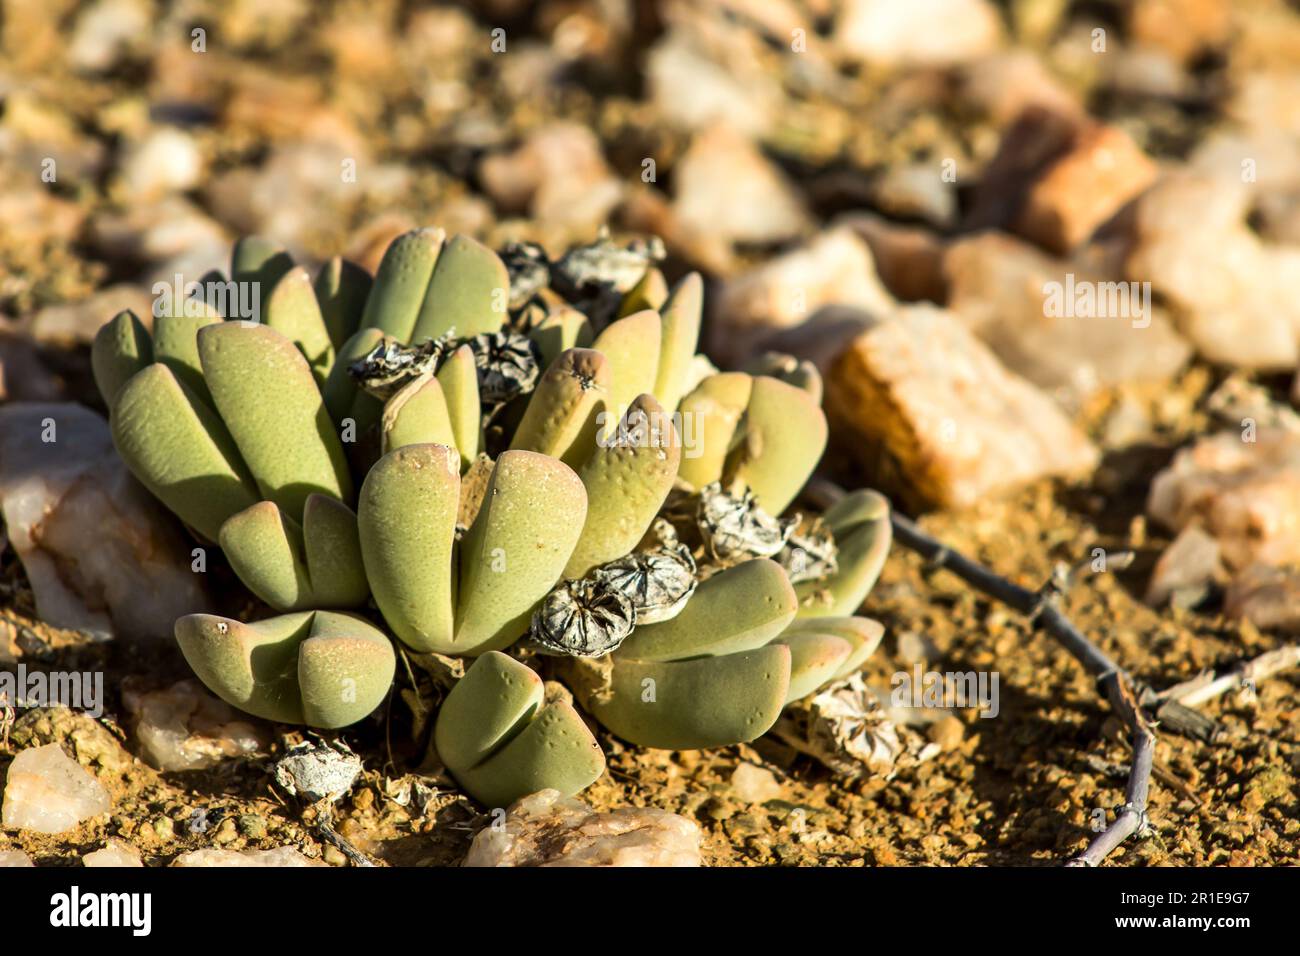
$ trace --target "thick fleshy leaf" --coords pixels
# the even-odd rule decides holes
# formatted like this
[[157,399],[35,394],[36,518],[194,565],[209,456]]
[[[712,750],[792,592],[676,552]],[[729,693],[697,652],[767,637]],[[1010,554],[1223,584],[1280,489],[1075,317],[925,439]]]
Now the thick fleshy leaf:
[[489,652],[479,657],[448,695],[439,713],[434,738],[438,756],[461,785],[483,805],[502,808],[522,796],[543,789],[555,789],[567,795],[577,793],[598,778],[604,769],[604,758],[597,743],[577,713],[566,702],[543,707],[544,689],[542,679],[527,666],[499,652]]
[[389,638],[360,617],[336,612],[302,611],[251,624],[212,615],[188,615],[177,620],[174,633],[188,663],[208,688],[233,706],[264,719],[329,728],[345,726],[363,718],[379,705],[390,688],[397,661]]
[[397,237],[386,250],[367,301],[361,322],[361,328],[376,328],[403,343],[410,342],[446,234],[440,229],[430,228],[414,230]]
[[782,567],[770,559],[756,559],[734,566],[716,574],[701,583],[682,611],[670,620],[637,628],[615,653],[617,660],[668,661],[691,657],[728,655],[764,645],[783,632],[795,616],[797,609],[795,594]]
[[806,633],[786,633],[772,643],[787,645],[791,651],[791,676],[786,703],[803,698],[834,677],[842,668],[853,652],[853,647],[848,641],[834,634]]
[[339,728],[354,723],[368,715],[380,705],[391,688],[396,666],[396,657],[391,641],[384,633],[358,616],[339,612],[317,611],[314,615],[309,637],[300,645],[298,660],[298,678],[304,721],[310,726],[322,728]]
[[183,315],[167,316],[155,316],[152,335],[154,360],[168,367],[182,384],[206,403],[213,404],[209,389],[203,375],[198,351],[197,334],[204,327],[214,324],[220,324],[222,320],[214,315],[193,316]]
[[445,359],[436,376],[445,400],[455,446],[460,453],[462,471],[468,469],[483,448],[482,417],[475,360],[472,350],[467,346],[461,346]]
[[617,420],[636,397],[644,393],[654,393],[661,342],[662,328],[659,314],[651,310],[644,310],[613,322],[601,332],[591,347],[605,356],[610,364],[610,410]]
[[587,317],[577,309],[562,307],[549,312],[546,317],[529,331],[529,337],[536,345],[540,354],[539,367],[548,370],[565,350],[576,348],[589,348],[593,340],[593,334]]
[[533,611],[561,576],[583,526],[586,513],[586,492],[579,477],[561,461],[529,451],[507,451],[498,458],[477,516],[462,540],[459,555],[459,586],[454,653],[473,655],[509,646],[527,630]]
[[428,374],[407,383],[392,396],[385,405],[381,424],[382,454],[412,444],[437,444],[455,448],[455,435],[441,387],[436,378]]
[[629,408],[618,431],[602,441],[578,473],[587,491],[588,508],[584,528],[564,573],[567,578],[580,578],[594,567],[622,556],[633,550],[649,528],[673,485],[680,459],[680,444],[672,422],[651,395],[641,395]]
[[310,278],[305,269],[296,266],[280,278],[263,304],[262,317],[265,324],[293,342],[306,359],[318,384],[322,386],[334,362],[334,349]]
[[352,497],[351,479],[343,451],[306,360],[289,340],[264,325],[229,322],[203,328],[198,341],[203,371],[217,408],[265,498],[273,501],[295,520],[301,517],[307,495],[320,492],[346,501]]
[[773,378],[760,376],[753,379],[753,387],[746,410],[743,438],[727,465],[728,472],[748,486],[762,507],[770,514],[779,515],[792,502],[816,467],[826,446],[828,434],[826,418],[821,409],[804,390]]
[[356,515],[348,505],[329,496],[314,494],[308,497],[304,508],[303,531],[306,563],[316,608],[345,608],[363,606],[371,592],[365,573]]
[[361,266],[336,256],[322,264],[314,283],[314,290],[329,337],[336,350],[341,349],[359,328],[367,299],[373,283],[371,275]]
[[685,392],[692,361],[696,353],[701,325],[703,302],[703,283],[699,274],[693,272],[686,276],[674,289],[661,311],[661,343],[656,375],[654,393],[664,408],[670,412],[675,411]]
[[815,364],[805,359],[798,359],[792,356],[777,352],[765,352],[746,363],[743,370],[754,375],[763,375],[778,379],[805,391],[816,405],[821,406],[824,392],[824,385],[822,377]]
[[679,409],[684,428],[698,437],[692,454],[683,455],[678,475],[697,490],[721,478],[731,444],[749,401],[754,379],[745,373],[721,373],[708,377],[682,399]]
[[194,614],[179,618],[175,625],[175,636],[189,666],[206,686],[229,704],[246,712],[270,720],[299,724],[303,722],[302,702],[298,684],[297,661],[299,646],[309,633],[314,611],[303,611],[249,624],[214,615]]
[[[232,253],[232,265],[231,272],[233,281],[246,287],[240,294],[247,295],[256,294],[259,301],[264,304],[275,285],[294,265],[292,258],[284,248],[271,240],[256,236],[242,237],[235,243]],[[251,321],[260,321],[259,317],[252,317]]]
[[372,412],[371,420],[377,420],[382,411],[382,402],[360,390],[348,370],[352,364],[366,355],[384,341],[384,334],[376,328],[364,328],[353,335],[339,351],[322,389],[322,396],[332,421],[339,426],[345,418],[353,416],[355,404],[366,405]]
[[121,387],[134,375],[153,361],[152,344],[149,332],[131,310],[126,310],[119,313],[97,331],[92,347],[92,371],[97,388],[106,405],[111,408]]
[[838,570],[827,579],[801,582],[795,587],[800,601],[799,617],[804,618],[840,617],[853,614],[860,608],[877,580],[888,554],[892,539],[889,503],[885,497],[874,491],[860,490],[847,495],[824,513],[823,518],[835,537]]
[[413,344],[429,339],[436,339],[453,329],[457,339],[467,339],[479,334],[498,331],[506,320],[509,300],[509,278],[504,262],[490,249],[467,236],[457,235],[448,242],[438,258],[409,341]]
[[799,617],[787,628],[782,637],[806,634],[823,634],[832,635],[848,642],[852,648],[851,653],[833,675],[833,679],[839,679],[857,671],[878,647],[884,635],[884,625],[875,620],[861,617]]
[[618,317],[622,318],[643,310],[659,310],[668,297],[668,287],[662,272],[654,267],[650,267],[632,289],[627,292],[619,306]]
[[284,612],[312,608],[313,600],[301,527],[272,502],[262,501],[232,516],[221,526],[219,543],[239,578],[251,591],[276,610]]
[[641,746],[666,749],[697,749],[730,745],[756,739],[773,726],[787,700],[791,669],[791,648],[774,644],[720,657],[705,657],[684,661],[619,661],[613,666],[608,692],[589,699],[589,707],[602,725],[622,739]]
[[229,517],[260,500],[253,479],[219,417],[200,399],[185,389],[166,365],[152,364],[131,378],[119,391],[110,422],[115,446],[130,470],[162,503],[208,540],[216,542],[221,526]]
[[418,650],[439,653],[458,653],[453,639],[454,629],[455,573],[453,547],[460,492],[459,458],[453,449],[439,445],[410,445],[392,452],[380,459],[365,477],[360,494],[357,518],[365,571],[376,602],[393,632],[406,644]]
[[610,367],[607,359],[601,353],[586,349],[571,349],[564,352],[541,377],[513,437],[511,449],[536,452],[563,460],[572,467],[580,467],[594,448],[599,416],[609,408]]

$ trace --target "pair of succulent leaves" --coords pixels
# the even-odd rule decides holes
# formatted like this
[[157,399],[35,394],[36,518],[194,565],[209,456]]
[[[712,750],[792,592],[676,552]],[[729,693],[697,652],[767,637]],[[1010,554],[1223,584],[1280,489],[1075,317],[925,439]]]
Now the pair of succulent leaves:
[[[486,802],[539,782],[572,793],[598,775],[596,742],[569,704],[541,704],[528,668],[499,652],[523,635],[534,608],[558,581],[580,576],[636,547],[678,477],[696,488],[725,476],[749,486],[775,514],[793,500],[819,459],[827,437],[814,380],[731,373],[700,376],[695,353],[702,302],[699,277],[689,277],[670,294],[647,279],[625,298],[625,313],[594,339],[582,313],[556,308],[529,333],[547,368],[516,418],[510,448],[484,467],[482,405],[474,353],[464,346],[383,401],[357,387],[346,367],[381,343],[502,334],[509,280],[498,256],[472,240],[421,229],[394,240],[375,278],[339,259],[326,264],[314,281],[281,250],[256,238],[236,244],[232,291],[269,290],[258,322],[226,321],[209,302],[155,318],[152,333],[127,312],[103,327],[92,350],[96,380],[112,412],[114,442],[137,477],[200,536],[220,543],[243,582],[284,616],[251,624],[203,614],[179,620],[176,636],[196,673],[222,698],[258,716],[325,727],[345,726],[374,710],[390,685],[396,661],[388,638],[357,612],[372,596],[392,633],[415,650],[477,657],[441,710],[435,735],[440,754],[460,782]],[[753,739],[768,728],[787,701],[860,664],[879,638],[875,625],[850,617],[871,587],[889,543],[884,500],[864,491],[826,515],[845,560],[831,580],[791,586],[781,566],[765,559],[735,566],[706,580],[676,619],[637,629],[583,695],[589,710],[613,732],[643,746],[702,747]],[[675,429],[659,429],[652,444],[597,441],[599,414],[665,416],[673,410],[701,421],[698,446],[685,456]],[[376,435],[375,462],[339,436]],[[524,696],[483,694],[495,682]],[[353,472],[366,475],[356,497]]]

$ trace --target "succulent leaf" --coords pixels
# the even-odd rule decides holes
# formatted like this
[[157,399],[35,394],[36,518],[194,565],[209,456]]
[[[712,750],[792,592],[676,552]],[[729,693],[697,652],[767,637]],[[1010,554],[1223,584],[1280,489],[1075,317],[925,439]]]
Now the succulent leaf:
[[754,740],[773,726],[787,700],[791,671],[791,648],[780,644],[772,644],[720,657],[703,657],[682,661],[618,661],[612,669],[609,688],[589,699],[588,707],[603,726],[621,738],[641,746],[666,749],[696,749],[728,745]]
[[204,379],[198,350],[197,335],[203,327],[223,322],[218,316],[207,314],[199,316],[181,315],[155,316],[152,334],[152,353],[155,361],[168,367],[176,377],[188,389],[209,405],[213,404],[207,384]]
[[514,435],[511,446],[513,450],[531,451],[561,459],[572,466],[580,466],[594,446],[599,414],[609,407],[610,367],[605,355],[590,349],[569,349],[563,353],[541,377]]
[[369,353],[384,340],[384,335],[378,328],[364,328],[355,333],[341,348],[322,388],[322,397],[332,421],[338,426],[345,418],[353,416],[358,405],[371,411],[369,419],[375,422],[382,413],[382,402],[360,390],[349,371],[351,365]]
[[111,409],[122,386],[134,375],[153,361],[152,341],[148,331],[131,310],[123,310],[97,331],[92,347],[92,371],[97,388],[106,405]]
[[457,338],[463,339],[500,330],[506,318],[509,298],[509,277],[505,265],[496,253],[469,237],[457,235],[448,242],[438,257],[409,342],[415,343],[428,339],[436,339],[453,329]]
[[720,373],[708,377],[682,399],[679,409],[683,421],[697,420],[698,445],[694,456],[682,457],[678,475],[693,487],[699,489],[721,478],[729,450],[750,399],[754,379],[745,373]]
[[303,610],[311,607],[313,596],[306,562],[302,528],[271,501],[262,501],[232,516],[221,527],[218,540],[237,575],[250,590],[277,611]]
[[888,554],[892,538],[888,499],[874,491],[860,490],[847,495],[824,513],[823,519],[832,531],[836,543],[838,570],[826,579],[801,582],[795,587],[800,601],[799,617],[804,618],[839,617],[853,614],[862,605],[878,578]]
[[439,653],[455,653],[454,634],[455,570],[453,549],[460,494],[459,458],[453,449],[438,445],[412,445],[392,451],[379,460],[366,476],[360,492],[357,522],[365,571],[377,605],[397,637],[416,650]]
[[550,312],[529,331],[529,336],[537,347],[539,354],[539,367],[548,370],[565,350],[577,348],[589,348],[594,339],[588,318],[578,310],[568,307],[561,307]]
[[587,504],[585,488],[576,474],[559,460],[529,451],[506,451],[498,458],[477,516],[461,542],[454,653],[473,655],[509,646],[527,630],[533,611],[562,575],[583,526]]
[[237,240],[232,251],[232,280],[242,285],[249,284],[258,292],[259,301],[265,301],[274,285],[294,266],[292,258],[282,246],[264,237],[250,236]]
[[427,374],[409,382],[396,392],[385,404],[381,422],[382,443],[381,452],[385,453],[407,445],[420,444],[437,444],[455,448],[455,435],[441,387],[437,379]]
[[294,519],[302,515],[306,497],[312,493],[322,493],[344,500],[352,498],[352,485],[346,459],[307,362],[291,342],[267,326],[236,322],[205,327],[199,335],[199,352],[205,377],[216,406],[265,498],[273,501]]
[[567,795],[576,794],[602,775],[605,763],[599,746],[573,708],[563,701],[544,706],[544,687],[541,678],[527,666],[497,651],[480,656],[448,695],[438,715],[433,739],[438,755],[462,787],[484,805],[503,808],[520,797],[544,789],[555,789]]
[[318,384],[322,386],[334,362],[335,352],[310,277],[303,267],[294,267],[278,280],[261,310],[263,322],[292,342],[306,359]]
[[462,346],[448,356],[436,376],[444,397],[455,446],[460,453],[462,471],[468,469],[483,448],[480,400],[476,367],[473,351],[467,346]]
[[682,611],[670,620],[637,628],[615,654],[616,661],[668,661],[691,657],[729,655],[764,645],[783,632],[794,618],[797,610],[795,594],[782,567],[770,559],[756,559],[736,565],[714,575],[701,583]]
[[328,496],[313,493],[307,499],[304,510],[303,529],[306,562],[316,608],[339,608],[358,607],[365,603],[370,593],[361,550],[357,516],[347,504]]
[[734,478],[748,486],[764,509],[774,515],[780,514],[792,502],[816,467],[827,444],[828,430],[825,414],[804,390],[767,376],[755,377],[746,412],[742,442],[734,451],[727,468]]
[[325,728],[338,728],[358,721],[375,709],[389,690],[395,669],[396,657],[388,637],[358,616],[336,612],[303,611],[249,624],[213,615],[193,614],[177,619],[174,632],[185,658],[203,684],[232,706],[266,719]]
[[852,648],[851,652],[837,671],[832,675],[832,679],[840,679],[858,671],[880,644],[884,633],[884,625],[875,620],[861,617],[828,617],[797,618],[786,630],[779,640],[783,640],[788,636],[807,634],[823,634],[832,635],[848,642]]
[[789,646],[791,653],[791,677],[786,699],[787,704],[806,696],[837,675],[853,652],[853,646],[846,640],[836,635],[811,632],[785,633],[772,643]]
[[658,311],[668,298],[668,286],[661,270],[652,266],[646,269],[645,274],[624,296],[619,308],[618,317],[622,318],[640,311],[647,310]]
[[340,350],[359,328],[367,299],[373,283],[371,275],[362,267],[336,256],[322,264],[314,283],[314,290],[327,331],[335,350]]
[[605,356],[610,366],[610,394],[609,407],[616,422],[639,394],[652,393],[655,387],[662,332],[661,321],[658,313],[651,310],[644,310],[613,322],[597,336],[592,348]]
[[596,566],[620,557],[631,551],[646,533],[673,485],[681,456],[680,443],[673,424],[653,396],[644,393],[632,403],[612,439],[601,443],[578,472],[587,492],[587,514],[582,533],[564,572],[567,578],[580,578]]
[[686,276],[675,288],[661,308],[661,344],[655,382],[654,393],[665,409],[671,412],[676,410],[686,390],[691,365],[696,352],[700,332],[703,304],[703,283],[699,274],[693,272]]
[[196,396],[185,388],[167,366],[155,363],[136,374],[119,390],[110,421],[114,444],[131,471],[163,504],[209,541],[216,541],[222,524],[232,515],[259,501],[254,481],[219,417]]
[[411,340],[434,268],[445,239],[444,231],[435,227],[410,231],[396,238],[384,253],[360,323],[362,328],[375,328],[403,343]]

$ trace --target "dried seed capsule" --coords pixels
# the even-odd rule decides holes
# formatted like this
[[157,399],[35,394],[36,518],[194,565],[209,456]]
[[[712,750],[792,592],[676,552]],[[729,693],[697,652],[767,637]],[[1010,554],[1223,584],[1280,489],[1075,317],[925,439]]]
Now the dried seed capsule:
[[554,267],[555,288],[571,299],[588,296],[609,290],[619,293],[619,298],[638,283],[648,268],[665,258],[665,248],[662,240],[653,236],[646,240],[635,239],[623,245],[613,242],[604,231],[593,243],[569,249]]
[[713,482],[700,490],[696,519],[708,551],[717,561],[728,562],[759,557],[771,557],[783,549],[798,523],[797,519],[783,521],[770,515],[758,506],[752,493],[747,488],[736,494],[722,488],[721,483]]
[[451,351],[452,341],[450,334],[435,340],[426,340],[415,346],[408,346],[391,339],[385,339],[347,369],[363,390],[382,401],[386,401],[406,384],[424,374],[434,375],[442,358]]
[[509,310],[513,313],[523,307],[540,290],[548,286],[550,282],[550,264],[545,251],[541,245],[533,242],[509,242],[497,253],[506,266],[510,285]]
[[[650,624],[671,619],[679,613],[694,592],[697,582],[695,563],[688,549],[676,542],[674,534],[672,542],[654,549],[634,552],[594,569],[589,577],[621,593],[634,603],[637,624]],[[659,520],[666,528],[671,536],[671,526]]]
[[791,583],[826,578],[838,571],[837,548],[832,531],[819,516],[801,521],[776,559],[786,569]]
[[549,593],[534,613],[530,629],[530,638],[545,652],[572,657],[599,657],[614,651],[631,632],[637,621],[637,613],[632,601],[619,591],[601,582],[588,578],[563,583]]
[[480,399],[486,405],[503,403],[519,395],[531,392],[536,385],[540,372],[533,342],[526,336],[512,331],[502,331],[477,335],[468,342],[478,370]]

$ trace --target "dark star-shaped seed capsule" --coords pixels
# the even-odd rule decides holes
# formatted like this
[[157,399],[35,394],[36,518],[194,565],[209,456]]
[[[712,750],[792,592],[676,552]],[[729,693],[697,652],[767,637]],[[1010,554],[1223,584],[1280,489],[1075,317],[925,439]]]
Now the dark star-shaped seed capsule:
[[478,370],[478,382],[481,401],[487,405],[504,403],[519,395],[531,392],[536,385],[540,372],[534,345],[527,336],[510,331],[481,334],[468,341]]
[[590,578],[564,582],[550,592],[534,614],[530,625],[530,638],[543,652],[574,657],[599,657],[616,650],[632,631],[637,621],[637,613],[632,601],[614,588]]
[[680,612],[696,588],[697,579],[695,563],[688,549],[678,543],[643,551],[634,552],[596,568],[590,576],[629,598],[635,604],[637,624],[650,624],[670,619]]
[[786,544],[798,523],[797,519],[783,521],[768,514],[757,503],[752,493],[747,488],[736,494],[722,488],[720,483],[714,482],[700,490],[697,514],[697,522],[708,552],[719,562],[728,562],[776,555]]

